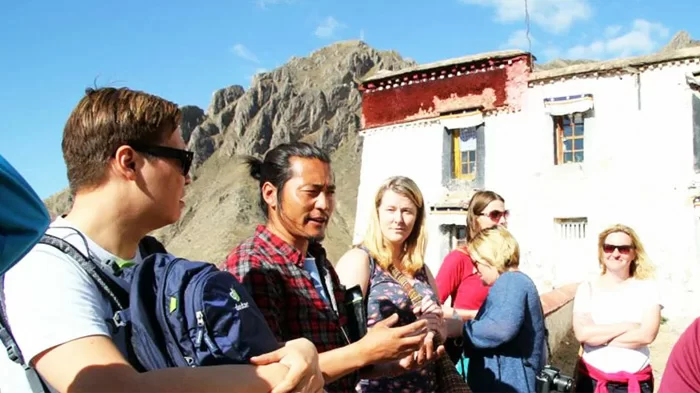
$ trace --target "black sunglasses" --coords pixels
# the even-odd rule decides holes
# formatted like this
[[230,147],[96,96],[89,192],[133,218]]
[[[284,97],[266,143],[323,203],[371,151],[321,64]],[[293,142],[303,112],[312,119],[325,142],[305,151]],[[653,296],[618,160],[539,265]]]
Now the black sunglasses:
[[138,152],[139,152],[157,157],[175,159],[179,161],[183,176],[187,176],[191,167],[194,155],[194,152],[186,150],[156,145],[146,145],[130,144],[128,145]]

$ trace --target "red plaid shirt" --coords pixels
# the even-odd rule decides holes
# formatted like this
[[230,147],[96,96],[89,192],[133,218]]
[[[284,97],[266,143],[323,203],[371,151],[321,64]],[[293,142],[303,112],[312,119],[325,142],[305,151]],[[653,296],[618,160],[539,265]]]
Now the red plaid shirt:
[[[334,294],[338,310],[338,314],[319,294],[315,288],[310,274],[304,268],[304,256],[300,251],[272,233],[260,224],[256,229],[255,235],[245,240],[231,252],[226,261],[226,269],[242,282],[265,317],[269,326],[280,342],[303,337],[313,342],[320,353],[342,347],[349,344],[345,331],[346,317],[343,305],[345,288],[341,286],[337,275],[332,265],[326,258],[325,250],[318,244],[311,244],[307,252],[316,259],[322,281],[325,274],[330,274],[334,289]],[[359,379],[359,373],[354,372],[326,386],[327,392],[352,392]]]

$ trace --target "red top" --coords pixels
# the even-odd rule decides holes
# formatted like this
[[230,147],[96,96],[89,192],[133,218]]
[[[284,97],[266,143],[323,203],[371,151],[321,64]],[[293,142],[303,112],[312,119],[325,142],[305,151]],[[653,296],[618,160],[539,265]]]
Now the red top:
[[479,275],[475,273],[471,257],[465,252],[458,250],[452,250],[445,258],[436,277],[436,283],[438,287],[440,303],[444,303],[449,295],[452,300],[452,307],[457,309],[478,310],[481,306],[488,294],[489,287],[483,284]]
[[697,318],[686,330],[680,337],[674,346],[668,359],[661,381],[659,389],[659,393],[670,392],[696,392],[700,391],[700,318]]

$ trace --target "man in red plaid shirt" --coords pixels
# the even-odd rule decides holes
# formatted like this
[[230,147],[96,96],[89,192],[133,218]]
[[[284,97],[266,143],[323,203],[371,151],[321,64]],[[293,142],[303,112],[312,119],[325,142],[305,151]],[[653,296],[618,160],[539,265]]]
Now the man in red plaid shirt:
[[335,188],[328,155],[317,147],[303,143],[282,144],[268,152],[263,161],[251,157],[247,159],[251,175],[260,182],[260,206],[267,218],[267,223],[257,227],[255,234],[233,250],[226,261],[226,268],[242,282],[253,297],[279,341],[305,337],[317,345],[321,370],[324,374],[327,392],[353,392],[360,377],[384,376],[404,372],[434,358],[432,342],[425,342],[425,321],[421,320],[407,326],[390,328],[399,319],[395,315],[378,324],[356,343],[350,343],[346,327],[346,313],[343,306],[345,288],[341,285],[334,269],[319,242],[324,238],[326,227],[333,211]]

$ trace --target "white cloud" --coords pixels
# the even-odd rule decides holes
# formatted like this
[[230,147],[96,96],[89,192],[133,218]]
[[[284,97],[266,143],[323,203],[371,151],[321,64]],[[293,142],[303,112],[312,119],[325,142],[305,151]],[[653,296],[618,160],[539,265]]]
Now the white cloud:
[[[573,23],[579,20],[587,20],[592,15],[592,9],[589,4],[589,0],[528,0],[528,13],[532,23],[537,24],[540,28],[553,33],[559,33],[567,31]],[[496,20],[503,23],[518,22],[524,21],[525,17],[525,2],[522,0],[459,0],[461,3],[496,8]]]
[[623,57],[650,53],[659,47],[661,39],[667,38],[669,34],[669,29],[659,23],[650,22],[643,19],[638,19],[633,21],[630,31],[622,32],[618,26],[611,26],[605,29],[606,40],[597,40],[590,44],[574,46],[567,51],[568,58],[583,58],[596,59],[614,57]]
[[315,31],[315,35],[320,38],[330,38],[334,36],[337,30],[341,29],[345,27],[345,25],[341,23],[331,16],[328,16],[325,20],[321,22]]
[[550,46],[542,50],[543,57],[547,59],[547,60],[551,60],[559,57],[561,53],[560,49],[556,47]]
[[605,36],[608,37],[613,37],[617,35],[622,29],[622,26],[618,25],[614,25],[606,27],[605,32]]
[[243,45],[239,43],[235,45],[234,45],[232,49],[233,52],[239,57],[248,61],[255,63],[259,63],[259,60],[255,54],[253,53]]
[[513,49],[529,50],[531,46],[535,44],[536,42],[535,38],[530,34],[530,39],[528,42],[527,32],[523,29],[515,31],[510,35],[508,41],[504,44],[500,46],[504,49],[508,48]]

